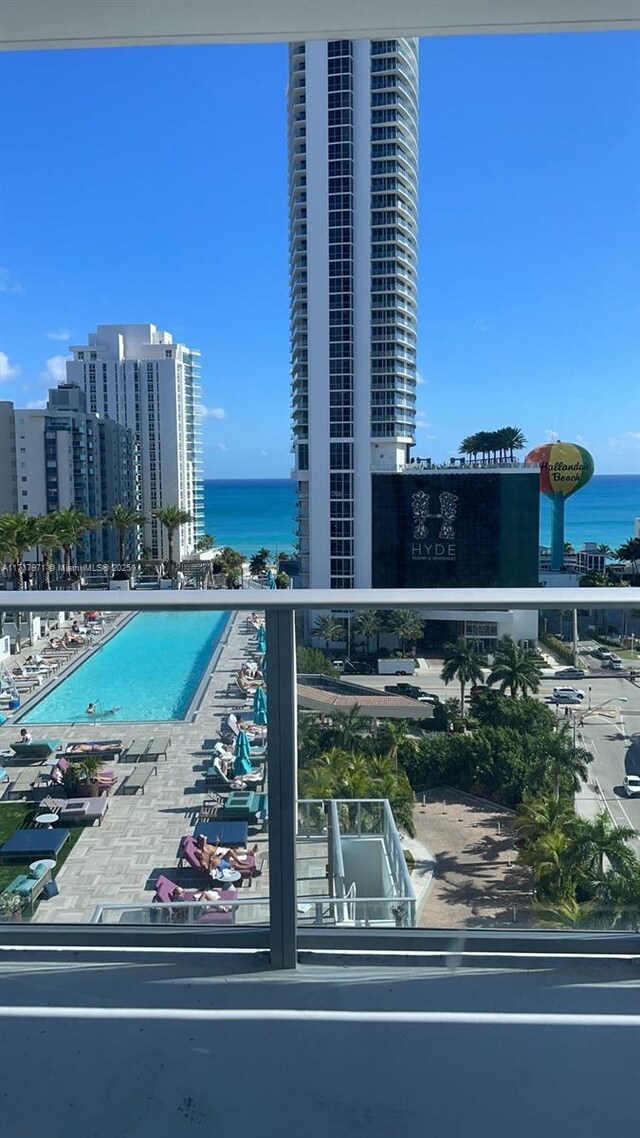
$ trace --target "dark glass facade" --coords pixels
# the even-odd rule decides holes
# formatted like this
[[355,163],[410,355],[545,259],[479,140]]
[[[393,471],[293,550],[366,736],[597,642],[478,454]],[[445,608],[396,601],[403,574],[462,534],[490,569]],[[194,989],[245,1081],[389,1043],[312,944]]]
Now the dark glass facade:
[[381,474],[372,476],[372,584],[374,588],[535,587],[538,583],[539,511],[539,472],[488,472],[474,471],[456,474],[442,473],[421,475]]

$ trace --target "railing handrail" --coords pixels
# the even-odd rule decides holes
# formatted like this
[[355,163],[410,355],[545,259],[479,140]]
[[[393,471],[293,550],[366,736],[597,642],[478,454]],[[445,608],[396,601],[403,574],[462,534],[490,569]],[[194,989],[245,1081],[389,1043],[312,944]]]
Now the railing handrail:
[[580,608],[621,609],[640,608],[640,587],[583,588],[577,589],[536,587],[532,588],[516,588],[334,589],[251,589],[229,590],[225,589],[136,591],[74,590],[6,590],[0,594],[0,609],[7,611],[108,610],[113,612],[219,610],[304,611],[320,609],[349,610],[374,608],[383,610],[417,608],[433,611],[439,609],[481,610],[502,609],[576,609]]

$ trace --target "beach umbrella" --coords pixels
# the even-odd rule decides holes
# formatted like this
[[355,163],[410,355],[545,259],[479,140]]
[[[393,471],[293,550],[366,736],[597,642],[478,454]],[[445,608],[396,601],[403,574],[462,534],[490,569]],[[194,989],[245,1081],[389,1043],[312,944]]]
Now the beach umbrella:
[[276,589],[276,581],[275,576],[272,570],[270,569],[267,574],[267,586],[271,589]]
[[234,772],[234,777],[240,777],[251,772],[252,768],[251,759],[251,749],[248,735],[245,730],[240,730],[236,738],[234,753],[235,753]]
[[267,673],[267,662],[266,651],[261,658],[260,667],[263,677],[266,677]]
[[256,689],[253,702],[253,714],[254,722],[258,725],[265,725],[267,722],[267,697],[265,688],[261,687]]
[[257,636],[257,649],[259,653],[263,654],[266,649],[266,633],[264,625],[260,625]]

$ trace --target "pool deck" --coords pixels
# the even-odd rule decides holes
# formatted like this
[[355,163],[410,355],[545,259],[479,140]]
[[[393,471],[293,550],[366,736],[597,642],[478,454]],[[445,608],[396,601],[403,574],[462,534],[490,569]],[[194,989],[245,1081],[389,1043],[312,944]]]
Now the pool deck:
[[[122,795],[122,783],[136,765],[124,760],[114,765],[119,783],[109,798],[109,808],[102,825],[88,826],[56,878],[60,894],[39,906],[34,919],[38,923],[89,923],[98,904],[138,905],[152,902],[155,880],[161,872],[184,887],[203,886],[203,875],[187,868],[177,869],[179,839],[192,831],[203,800],[210,795],[204,784],[203,743],[216,741],[221,714],[245,705],[244,699],[227,694],[232,678],[246,659],[255,655],[255,633],[250,632],[245,614],[232,614],[228,635],[193,721],[59,725],[37,724],[30,728],[34,737],[59,737],[65,744],[76,740],[121,738],[126,745],[137,737],[168,736],[172,740],[167,761],[158,761],[157,776],[152,774],[142,793]],[[258,900],[268,894],[268,835],[250,831],[250,844],[258,843],[257,863],[263,874],[241,890],[241,897]],[[243,920],[266,920],[265,904],[242,908]],[[6,724],[0,730],[0,744],[4,750],[18,734],[17,725]],[[33,763],[27,768],[37,773],[39,766]],[[21,769],[11,763],[11,771]]]

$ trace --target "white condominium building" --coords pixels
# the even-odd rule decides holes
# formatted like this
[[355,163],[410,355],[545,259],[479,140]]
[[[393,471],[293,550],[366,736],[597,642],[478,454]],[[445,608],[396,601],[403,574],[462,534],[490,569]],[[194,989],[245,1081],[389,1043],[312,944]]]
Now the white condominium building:
[[306,42],[290,46],[288,103],[289,133],[291,326],[294,473],[298,486],[298,527],[302,585],[318,588],[371,587],[371,472],[402,470],[414,441],[416,364],[418,45],[414,38],[381,41]]
[[183,344],[175,344],[170,333],[158,330],[153,324],[126,325],[98,325],[96,332],[90,333],[87,345],[72,346],[73,359],[67,363],[67,380],[79,384],[86,393],[89,410],[132,429],[136,435],[140,510],[149,520],[143,531],[143,543],[154,558],[166,558],[168,554],[166,531],[152,516],[154,509],[173,504],[188,512],[194,521],[181,527],[174,537],[174,556],[178,561],[193,552],[196,542],[203,532],[203,496],[200,431],[199,353]]

